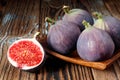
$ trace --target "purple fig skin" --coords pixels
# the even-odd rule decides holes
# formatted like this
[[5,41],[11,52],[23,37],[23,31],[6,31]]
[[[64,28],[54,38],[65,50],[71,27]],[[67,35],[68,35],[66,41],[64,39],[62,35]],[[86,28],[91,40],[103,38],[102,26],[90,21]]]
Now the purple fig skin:
[[85,60],[90,61],[100,61],[105,60],[110,58],[114,53],[115,46],[113,41],[109,34],[103,30],[93,27],[88,27],[90,28],[85,29],[81,34],[78,39],[77,44],[77,51],[80,57]]
[[79,28],[76,24],[70,23],[68,22],[66,23],[61,20],[57,21],[53,26],[52,24],[48,32],[47,41],[49,47],[55,51],[60,53],[61,54],[67,55],[69,53],[74,50],[75,50],[76,46],[77,40],[81,32]]
[[68,12],[70,13],[67,13],[63,16],[63,20],[66,21],[77,24],[77,26],[78,24],[80,29],[82,32],[85,28],[83,24],[82,23],[83,20],[85,20],[91,24],[92,26],[94,23],[94,21],[90,13],[85,10],[79,9],[73,9]]
[[[109,34],[112,38],[115,44],[116,48],[120,48],[120,20],[117,19],[117,18],[110,16],[105,16],[107,17],[103,17],[102,20],[101,18],[102,22],[99,22],[100,19],[99,19],[95,22],[94,26],[100,29],[104,30],[109,33]],[[99,25],[102,24],[104,25]],[[104,28],[103,29],[103,27],[104,27]]]

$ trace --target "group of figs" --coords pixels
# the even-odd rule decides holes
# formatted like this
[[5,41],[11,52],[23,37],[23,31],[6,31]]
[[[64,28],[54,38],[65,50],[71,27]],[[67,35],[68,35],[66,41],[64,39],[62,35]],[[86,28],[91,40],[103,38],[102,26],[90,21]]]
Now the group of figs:
[[[120,47],[120,20],[117,19],[117,18],[110,16],[102,16],[100,13],[96,12],[92,15],[87,11],[82,9],[72,9],[70,10],[68,6],[64,6],[63,9],[65,13],[62,18],[63,19],[55,21],[49,18],[46,18],[46,21],[50,23],[51,23],[50,27],[48,31],[47,40],[48,46],[50,49],[55,51],[63,55],[68,55],[73,52],[71,51],[77,50],[78,55],[84,60],[91,61],[100,61],[108,59],[114,55],[114,53],[115,49],[119,49]],[[45,58],[45,54],[44,49],[40,43],[36,40],[36,36],[40,33],[36,33],[33,38],[29,39],[21,39],[16,41],[8,48],[7,55],[8,61],[14,66],[24,70],[34,70],[39,67],[40,67],[41,64],[43,64]],[[95,20],[93,20],[93,15],[97,17],[97,19]]]
[[[83,60],[92,61],[100,61],[105,60],[111,58],[114,54],[115,50],[120,48],[120,20],[112,16],[103,16],[101,13],[95,12],[92,14],[90,14],[87,10],[79,9],[72,9],[70,10],[68,6],[64,6],[63,9],[65,13],[62,18],[61,20],[53,21],[52,21],[48,18],[45,20],[51,23],[52,22],[48,31],[47,41],[49,48],[61,54],[65,55],[69,55],[73,51],[76,49],[78,54]],[[93,16],[96,16],[97,18],[96,20]]]

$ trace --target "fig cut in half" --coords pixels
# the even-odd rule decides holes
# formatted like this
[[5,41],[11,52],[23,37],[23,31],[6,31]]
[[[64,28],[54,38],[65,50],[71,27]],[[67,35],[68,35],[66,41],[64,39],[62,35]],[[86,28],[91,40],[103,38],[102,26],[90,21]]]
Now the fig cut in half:
[[28,39],[30,38],[22,39],[18,40],[12,43],[8,49],[7,54],[8,61],[15,67],[19,68],[23,70],[31,70],[40,66],[43,62],[45,54],[44,50],[42,46],[36,39],[36,35],[38,35],[38,33],[36,33],[34,37],[35,38]]

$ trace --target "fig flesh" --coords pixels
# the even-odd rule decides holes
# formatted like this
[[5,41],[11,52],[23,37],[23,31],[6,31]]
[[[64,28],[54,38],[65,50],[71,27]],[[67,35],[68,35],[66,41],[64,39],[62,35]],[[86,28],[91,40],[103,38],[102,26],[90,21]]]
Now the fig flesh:
[[76,46],[76,43],[79,36],[81,32],[79,28],[76,24],[71,23],[62,21],[63,20],[58,20],[60,21],[56,21],[56,23],[52,25],[51,26],[48,32],[47,41],[48,44],[51,49],[55,51],[61,53],[59,54],[64,54],[64,55],[68,54],[72,51],[75,50]]
[[[115,44],[116,48],[120,48],[120,20],[119,20],[116,18],[111,16],[107,16],[103,17],[102,14],[100,18],[99,16],[94,25],[94,27],[96,27],[100,29],[105,30],[112,38]],[[99,13],[98,15],[100,15]]]
[[90,61],[100,61],[105,60],[110,58],[114,53],[113,53],[115,48],[114,43],[112,39],[108,33],[103,30],[96,28],[92,26],[88,26],[81,34],[78,39],[77,44],[77,51],[80,57],[85,60]]
[[68,6],[64,6],[63,8],[65,12],[65,15],[63,16],[63,20],[66,21],[77,24],[77,26],[78,24],[80,29],[82,32],[85,28],[83,24],[82,23],[83,20],[85,20],[91,24],[92,26],[94,22],[94,21],[91,15],[88,11],[81,9],[76,9],[78,8],[74,9],[68,10],[69,7]]
[[21,39],[16,41],[12,43],[8,49],[7,54],[7,58],[8,60],[13,66],[23,70],[27,70],[29,71],[37,68],[42,64],[44,59],[45,53],[42,46],[35,38],[30,39],[28,38],[24,38],[26,39]]

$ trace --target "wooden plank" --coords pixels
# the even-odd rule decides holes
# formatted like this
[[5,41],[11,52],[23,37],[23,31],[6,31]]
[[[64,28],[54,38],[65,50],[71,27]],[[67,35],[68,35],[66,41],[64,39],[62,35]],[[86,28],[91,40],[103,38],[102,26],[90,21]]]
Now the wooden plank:
[[[6,32],[8,29],[8,27],[7,27],[11,21],[12,17],[11,18],[10,13],[14,11],[14,9],[10,7],[12,4],[13,3],[8,3],[5,7],[4,9],[6,10],[4,10],[2,16],[3,14],[2,19],[0,23],[1,27],[0,25],[0,35],[3,36]],[[11,2],[13,2],[12,0]]]
[[112,15],[113,16],[120,19],[120,14],[119,16],[120,12],[120,8],[119,10],[120,5],[119,0],[114,0],[116,1],[110,0],[104,0],[104,3],[108,10]]
[[[59,78],[60,80],[64,80],[64,76],[63,76],[62,69],[59,70],[59,76],[60,78]],[[68,80],[70,80],[70,76],[69,76],[69,73],[67,73],[68,74]],[[67,71],[68,72],[68,71]]]
[[[3,52],[4,51],[3,55],[1,56],[3,56],[0,64],[1,68],[0,67],[0,72],[2,75],[0,75],[1,76],[0,79],[1,80],[19,80],[17,79],[26,80],[30,80],[32,77],[32,80],[36,78],[35,76],[37,75],[31,73],[31,74],[24,72],[25,71],[20,72],[20,70],[16,68],[15,68],[12,66],[11,66],[6,57],[6,53],[7,49],[5,50],[4,48]],[[22,20],[21,16],[25,14],[21,11],[24,10],[25,7],[27,7],[25,2],[25,4],[22,4],[23,1],[17,2],[16,0],[13,4],[12,2],[11,5],[7,8],[9,8],[8,10],[10,13],[9,9],[10,9],[12,8],[11,13],[11,14],[15,14],[16,17],[14,21],[8,21],[13,23],[9,23],[9,25],[7,26],[9,30],[13,30],[9,33],[9,36],[16,34],[16,35],[19,33],[13,33],[16,32],[18,29],[20,30],[22,28],[20,26],[20,29],[18,28],[18,24],[20,24]],[[33,3],[32,3],[28,5],[33,6]],[[32,7],[31,8],[29,6],[29,10],[30,8],[32,12]],[[28,3],[29,1],[29,0],[26,2]],[[26,13],[28,13],[27,11]],[[31,13],[30,11],[29,13]],[[29,14],[28,16],[30,16]],[[28,20],[28,17],[27,18]]]
[[[6,57],[7,49],[8,48],[4,43],[3,46],[1,47],[3,47],[1,52],[3,53],[0,53],[1,54],[0,58],[1,56],[0,65],[0,73],[1,75],[0,80],[4,80],[4,77],[6,79],[5,75],[6,76],[5,74],[10,75],[8,74],[10,69],[8,64],[9,64]],[[15,9],[11,8],[12,3],[9,3],[7,7],[9,8],[7,10],[6,8],[5,14],[4,14],[6,18],[7,12],[7,11],[10,12],[14,12],[14,10]],[[4,28],[3,31],[5,31],[9,28],[6,27],[9,27],[10,22],[9,20],[6,24],[5,22],[5,25],[0,24],[5,28],[8,28],[5,30]],[[11,2],[13,2],[12,0]],[[7,69],[7,67],[8,67],[8,68]],[[11,70],[12,70],[12,69],[11,68]]]
[[[6,79],[11,80],[9,79],[15,80],[19,78],[19,70],[15,68],[11,65],[10,64],[7,59],[6,57],[7,55],[6,56],[7,50],[6,48],[7,44],[4,48],[3,46],[4,51],[3,49],[4,53],[3,51],[3,57],[4,59],[5,57],[4,62],[8,63],[6,64],[3,63],[1,67],[3,66],[5,69],[1,69],[4,70],[1,72],[5,72],[1,74],[3,74],[3,79],[0,80],[8,80]],[[11,8],[12,7],[11,13],[10,12],[11,18],[12,16],[11,14],[13,13],[15,13],[15,12],[17,8],[18,7],[12,8],[17,5],[16,4],[16,3],[13,4],[11,4],[13,5],[8,7]],[[7,26],[8,28],[8,30],[6,31],[11,32],[7,35],[11,34],[12,31],[10,29],[12,29],[13,26],[10,28],[11,25],[10,24],[12,24],[12,18],[11,19],[11,21],[9,21],[9,25]],[[9,46],[8,44],[8,46],[7,49]],[[8,17],[9,17],[9,16],[8,15]],[[5,49],[6,49],[6,50],[5,51]],[[9,66],[8,67],[8,65],[9,65]]]
[[92,69],[94,79],[97,80],[117,80],[116,74],[114,72],[113,66],[103,71],[94,69]]
[[120,72],[120,59],[113,64],[114,66],[115,74],[118,79],[119,80],[120,80],[120,74],[119,76]]
[[[22,1],[18,2],[18,8],[16,12],[17,13],[13,13],[16,15],[16,18],[13,24],[14,29],[14,33],[13,34],[18,36],[22,34],[24,35],[26,30],[25,29],[27,25],[27,23],[29,19],[28,18],[30,17],[26,15],[30,12],[28,12],[29,7],[28,9],[29,5],[30,2],[27,0],[23,1],[25,0],[20,0]],[[30,9],[31,9],[31,8],[30,7]]]
[[86,67],[82,66],[80,67],[78,67],[78,69],[80,80],[93,80],[93,74],[92,76],[91,68]]

